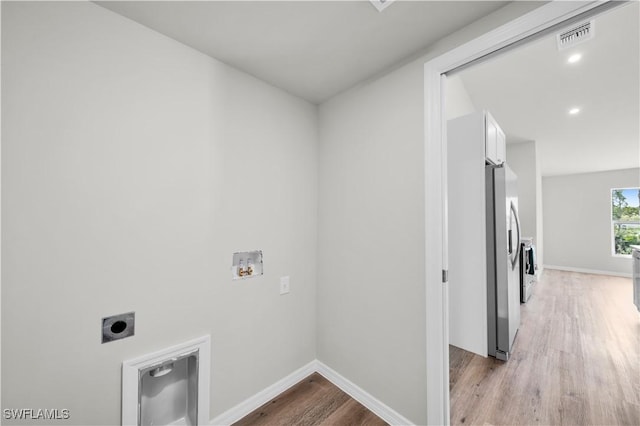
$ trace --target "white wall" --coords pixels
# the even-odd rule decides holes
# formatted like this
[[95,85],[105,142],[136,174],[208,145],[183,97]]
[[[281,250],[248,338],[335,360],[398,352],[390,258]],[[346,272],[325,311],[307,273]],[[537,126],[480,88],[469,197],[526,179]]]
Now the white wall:
[[426,350],[424,196],[424,63],[429,59],[538,7],[542,3],[514,2],[435,44],[423,56],[379,78],[365,82],[320,105],[320,151],[318,293],[318,359],[417,424],[426,424]]
[[[363,83],[321,106],[319,129],[316,108],[91,3],[3,3],[2,192],[2,265],[3,407],[58,407],[71,409],[71,424],[118,424],[120,413],[120,365],[123,360],[204,334],[212,335],[211,414],[212,418],[316,357],[418,424],[425,424],[426,373],[424,251],[423,64],[430,58],[540,6],[538,2],[515,2],[430,47],[427,53],[383,77]],[[255,248],[265,250],[265,276],[240,282],[230,282],[231,252]],[[136,311],[136,337],[100,345],[100,318],[129,310]],[[291,275],[291,295],[278,296],[278,277]],[[321,267],[316,295],[316,246]],[[319,134],[323,142],[318,153],[316,141]]]
[[[120,424],[121,361],[208,333],[212,338],[211,414],[212,418],[312,360],[316,354],[317,108],[89,2],[2,2],[2,231],[2,408],[68,408],[72,424]],[[263,249],[265,276],[232,283],[230,265],[234,250]],[[103,345],[100,340],[101,317],[135,310],[136,336]],[[279,296],[279,276],[291,275],[291,294]]]
[[542,209],[541,200],[542,200],[541,193],[542,189],[539,184],[541,177],[535,141],[529,141],[521,143],[511,143],[507,144],[507,163],[518,177],[518,205],[522,234],[523,237],[533,237],[536,246],[537,262],[542,266],[541,260],[543,255],[542,236],[542,220],[538,216]]
[[560,176],[543,177],[543,194],[545,267],[557,267],[577,270],[606,272],[616,274],[632,275],[632,259],[611,255],[611,189],[615,188],[640,186],[640,168],[621,170]]
[[544,201],[543,194],[542,176],[541,169],[541,163],[540,156],[536,154],[536,227],[537,240],[536,245],[536,260],[539,273],[543,272],[544,268],[544,249],[545,245],[544,238],[544,216],[543,205]]
[[449,120],[475,112],[476,108],[473,103],[468,93],[460,76],[456,75],[447,76],[446,82],[445,99],[445,112],[447,120]]
[[525,237],[536,237],[537,226],[536,219],[536,156],[535,143],[532,141],[528,142],[507,145],[507,163],[517,176],[518,180],[518,201],[520,222],[522,235]]
[[318,314],[318,359],[336,370],[411,420],[424,423],[425,389],[425,367],[424,218],[422,129],[422,98],[407,81],[420,82],[421,67],[408,67],[369,85],[367,89],[334,99],[320,106],[321,143],[320,148]]

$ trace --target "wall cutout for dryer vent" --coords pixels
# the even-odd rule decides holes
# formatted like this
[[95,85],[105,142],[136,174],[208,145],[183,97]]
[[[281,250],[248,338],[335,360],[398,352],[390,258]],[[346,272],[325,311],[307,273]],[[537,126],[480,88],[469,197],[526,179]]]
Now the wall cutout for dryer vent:
[[594,21],[587,21],[574,26],[556,35],[558,49],[561,50],[569,48],[584,42],[593,38],[595,34],[594,31]]
[[129,312],[127,313],[121,314],[103,318],[102,321],[102,344],[106,343],[135,335],[135,312]]

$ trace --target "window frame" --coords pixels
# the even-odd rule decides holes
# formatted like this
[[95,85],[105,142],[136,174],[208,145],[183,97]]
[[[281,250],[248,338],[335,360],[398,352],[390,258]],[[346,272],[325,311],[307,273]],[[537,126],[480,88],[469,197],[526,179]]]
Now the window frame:
[[[613,216],[613,195],[614,191],[619,190],[630,190],[640,191],[640,187],[621,187],[611,188],[609,192],[609,197],[610,213],[609,217],[610,223],[610,236],[611,256],[617,258],[631,258],[633,254],[622,254],[616,252],[615,231],[615,226],[616,222]],[[624,223],[635,224],[640,226],[640,219],[637,221],[633,221],[625,222],[617,221],[617,223]],[[640,205],[638,208],[640,216]],[[639,203],[640,201],[640,194],[639,196]]]

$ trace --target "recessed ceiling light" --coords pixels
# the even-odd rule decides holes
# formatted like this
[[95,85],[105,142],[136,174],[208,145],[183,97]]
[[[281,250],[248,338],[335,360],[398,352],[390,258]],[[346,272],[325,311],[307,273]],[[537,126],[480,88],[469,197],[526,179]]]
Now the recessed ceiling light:
[[571,55],[568,59],[568,63],[575,63],[581,60],[582,56],[582,55],[578,53]]
[[580,108],[574,107],[569,110],[569,114],[571,115],[575,115],[579,113],[580,112]]

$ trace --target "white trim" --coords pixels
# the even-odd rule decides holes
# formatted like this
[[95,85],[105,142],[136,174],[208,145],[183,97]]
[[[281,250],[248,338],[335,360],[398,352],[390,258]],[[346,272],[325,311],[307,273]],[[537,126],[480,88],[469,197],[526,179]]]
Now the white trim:
[[314,360],[280,380],[216,417],[209,422],[210,425],[221,426],[227,426],[233,424],[298,383],[315,372],[320,374],[343,391],[379,417],[391,425],[413,425],[413,423],[379,400],[320,361]]
[[167,359],[185,352],[198,349],[199,353],[198,358],[198,424],[205,424],[209,419],[209,395],[210,389],[209,385],[210,371],[210,337],[208,335],[148,354],[123,362],[122,369],[122,425],[138,425],[138,400],[139,370],[161,362]]
[[314,360],[283,378],[242,402],[212,419],[209,423],[210,425],[223,426],[231,425],[244,417],[282,393],[305,378],[317,371],[317,361]]
[[[1,195],[2,191],[1,178],[2,174],[1,171],[2,144],[2,140],[1,136],[2,132],[0,131],[0,201],[2,199]],[[0,262],[0,318],[2,317],[1,312],[2,300],[1,296],[2,292],[2,262]],[[2,364],[1,360],[2,346],[2,337],[1,326],[0,329],[0,367]],[[2,7],[0,7],[0,46],[2,45],[1,41],[2,27],[1,29],[2,15]],[[0,235],[2,235],[1,229],[2,219],[1,221],[2,212],[1,201],[0,202]],[[2,112],[0,106],[0,130],[2,129]],[[2,251],[2,244],[0,238],[0,260],[2,257],[1,255]],[[0,383],[2,383],[2,379],[1,368],[0,369]],[[2,401],[2,397],[1,386],[0,387],[0,401]],[[0,99],[2,98],[2,94],[1,85],[0,86]],[[0,81],[2,81],[1,76],[2,72],[0,66]]]
[[343,391],[368,409],[390,425],[413,425],[413,423],[379,400],[320,361],[317,361],[317,372],[323,376]]
[[611,254],[611,257],[616,258],[626,258],[630,259],[632,258],[632,254]]
[[548,265],[544,265],[545,269],[580,273],[601,275],[622,277],[627,278],[632,278],[632,273],[625,273],[610,271],[594,270],[582,268],[568,267],[564,266]]
[[425,64],[424,84],[425,96],[425,259],[427,370],[427,423],[440,425],[449,423],[447,308],[448,288],[442,284],[441,275],[447,264],[447,225],[444,220],[447,206],[446,189],[446,139],[444,120],[444,88],[442,84],[441,75],[472,61],[590,10],[609,1],[608,0],[575,2],[555,1],[548,3],[521,17],[435,58]]
[[442,123],[443,115],[441,95],[442,88],[439,70],[434,67],[430,69],[425,67],[426,134],[425,147],[425,233],[425,254],[426,304],[427,386],[427,423],[436,425],[448,422],[449,416],[448,391],[444,388],[448,381],[448,354],[442,348],[443,342],[448,342],[448,329],[445,316],[448,305],[447,299],[448,289],[442,283],[442,270],[447,269],[446,258],[447,251],[444,247],[446,232],[442,229],[445,225],[447,202],[442,199],[447,196],[442,184],[443,145],[437,142],[443,140],[441,132],[447,128]]

